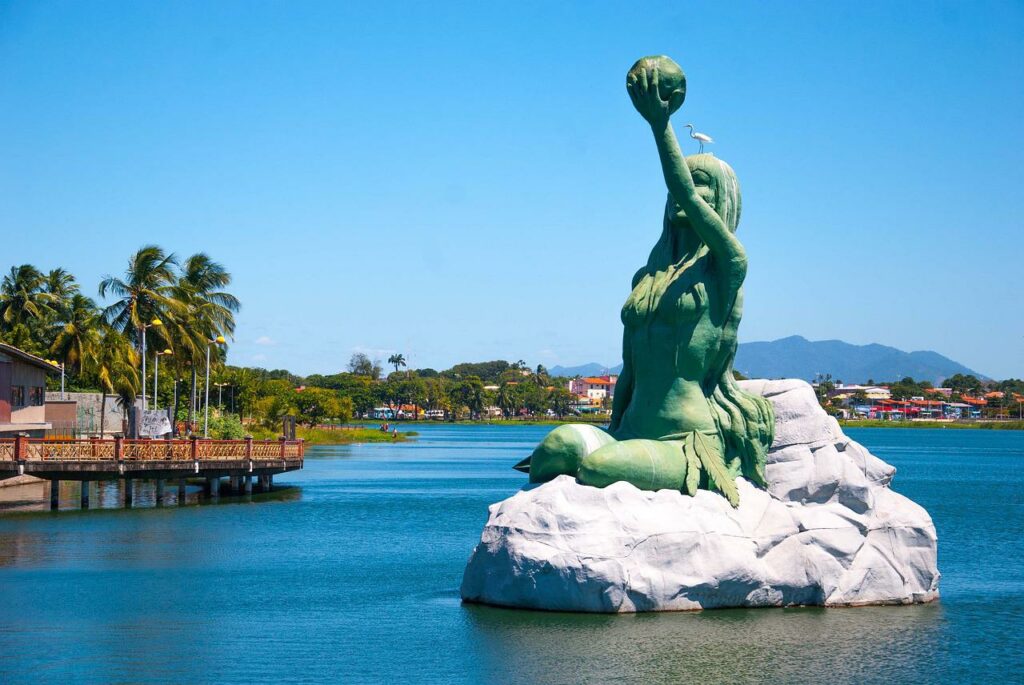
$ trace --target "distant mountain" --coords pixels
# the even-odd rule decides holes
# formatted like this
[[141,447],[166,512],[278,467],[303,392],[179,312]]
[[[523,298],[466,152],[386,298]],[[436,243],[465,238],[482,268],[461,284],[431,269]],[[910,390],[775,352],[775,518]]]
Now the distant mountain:
[[750,378],[797,378],[812,380],[818,373],[827,374],[846,383],[862,383],[868,380],[881,381],[894,380],[908,376],[921,381],[926,380],[936,384],[957,373],[972,374],[981,378],[986,377],[934,351],[905,352],[895,348],[878,344],[855,345],[838,340],[810,341],[800,336],[793,336],[769,342],[753,342],[740,344],[734,368]]
[[561,376],[571,378],[577,376],[598,376],[610,373],[617,374],[621,371],[622,365],[620,364],[613,367],[608,367],[595,362],[571,367],[554,366],[547,370],[551,376]]
[[[849,383],[863,383],[870,379],[878,382],[898,379],[908,376],[921,381],[926,380],[936,384],[957,373],[971,374],[983,379],[987,377],[934,351],[905,352],[895,348],[878,344],[855,345],[838,340],[810,341],[799,335],[773,341],[740,343],[734,369],[751,378],[798,378],[811,381],[818,374],[830,374],[834,379]],[[610,368],[596,362],[572,367],[555,366],[548,370],[552,375],[572,377],[577,375],[590,376],[621,372],[621,364]]]

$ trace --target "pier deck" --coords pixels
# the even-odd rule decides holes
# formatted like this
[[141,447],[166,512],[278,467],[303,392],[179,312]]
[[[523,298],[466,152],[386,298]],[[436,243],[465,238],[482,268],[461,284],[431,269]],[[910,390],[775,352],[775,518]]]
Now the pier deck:
[[[206,478],[210,494],[219,494],[221,477],[229,477],[231,489],[251,491],[254,476],[262,490],[271,488],[273,475],[303,468],[304,441],[216,440],[192,438],[180,440],[76,439],[54,440],[19,437],[13,439],[0,439],[0,480],[21,475],[30,475],[51,481],[51,492],[58,492],[61,480],[80,481],[84,484],[91,481],[125,479],[127,493],[131,493],[131,480],[155,480],[159,491],[163,492],[163,480],[174,479],[183,484],[185,478]],[[51,495],[51,508],[57,508],[57,498]],[[83,494],[82,507],[88,507],[87,496]],[[130,506],[130,495],[126,495],[126,505]]]

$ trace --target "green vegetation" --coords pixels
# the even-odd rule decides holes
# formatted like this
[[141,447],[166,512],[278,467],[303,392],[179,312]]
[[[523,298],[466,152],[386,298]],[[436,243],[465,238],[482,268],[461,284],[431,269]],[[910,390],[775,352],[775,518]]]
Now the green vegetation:
[[343,429],[301,428],[297,429],[297,436],[312,445],[323,444],[339,444],[389,442],[404,442],[417,435],[415,431],[384,432],[376,428],[355,427],[351,428],[347,427]]

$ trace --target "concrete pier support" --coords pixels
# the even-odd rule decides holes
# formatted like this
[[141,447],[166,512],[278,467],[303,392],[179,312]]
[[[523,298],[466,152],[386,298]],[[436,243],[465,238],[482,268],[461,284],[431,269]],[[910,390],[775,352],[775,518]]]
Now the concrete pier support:
[[156,479],[156,505],[158,506],[162,505],[164,497],[165,491],[165,483],[164,479]]
[[186,480],[183,478],[178,479],[177,499],[177,503],[180,505],[184,504],[186,499]]
[[236,495],[241,493],[241,477],[237,476],[231,476],[230,479],[230,487],[231,493]]
[[50,480],[50,510],[59,510],[59,492],[60,480]]
[[272,488],[272,475],[260,475],[259,477],[260,487],[261,492],[270,492]]
[[80,504],[81,509],[89,509],[89,492],[90,482],[86,480],[81,481]]
[[220,477],[212,477],[208,479],[209,494],[211,498],[219,498],[220,492]]
[[130,478],[124,478],[124,506],[129,509],[133,504],[133,480]]
[[252,476],[244,476],[244,492],[247,496],[252,494]]

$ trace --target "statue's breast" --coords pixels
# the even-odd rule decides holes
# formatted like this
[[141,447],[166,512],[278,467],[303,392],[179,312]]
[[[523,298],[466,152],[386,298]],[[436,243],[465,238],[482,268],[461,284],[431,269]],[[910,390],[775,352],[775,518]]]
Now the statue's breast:
[[656,311],[656,315],[670,323],[679,324],[690,323],[699,319],[707,307],[708,297],[707,291],[704,283],[700,281],[694,282],[686,282],[691,279],[680,279],[670,286]]
[[704,271],[696,264],[684,270],[671,274],[663,272],[645,276],[640,280],[623,307],[621,318],[627,329],[648,325],[653,322],[675,326],[684,326],[698,320],[707,309],[709,297],[704,278]]

